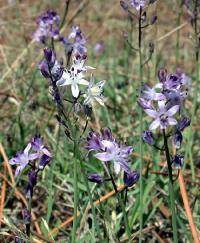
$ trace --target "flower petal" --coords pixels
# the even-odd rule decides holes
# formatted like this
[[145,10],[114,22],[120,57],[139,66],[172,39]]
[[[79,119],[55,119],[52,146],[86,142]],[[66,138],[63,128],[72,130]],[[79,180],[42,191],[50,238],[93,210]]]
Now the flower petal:
[[72,84],[71,87],[71,89],[73,97],[77,98],[79,94],[79,88],[77,84]]
[[104,162],[108,161],[111,161],[113,158],[112,154],[105,152],[101,152],[103,153],[97,153],[95,156],[96,158],[102,161],[106,161]]
[[153,130],[160,126],[160,121],[161,120],[157,119],[156,120],[152,122],[149,128],[149,130]]
[[119,174],[121,167],[119,163],[118,162],[114,162],[114,169],[116,174]]
[[179,105],[174,105],[176,106],[171,107],[166,113],[168,116],[173,116],[179,109]]
[[168,119],[168,123],[171,125],[176,125],[177,123],[176,119],[169,117]]
[[80,84],[85,85],[89,85],[89,82],[86,80],[82,78],[77,82]]
[[158,116],[158,112],[154,110],[150,109],[145,109],[145,111],[144,109],[145,113],[147,113],[150,117],[155,118],[159,117]]

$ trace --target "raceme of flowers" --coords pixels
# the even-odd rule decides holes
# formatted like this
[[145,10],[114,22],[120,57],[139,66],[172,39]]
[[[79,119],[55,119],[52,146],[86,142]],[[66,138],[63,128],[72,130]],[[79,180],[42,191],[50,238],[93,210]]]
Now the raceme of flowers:
[[140,98],[138,100],[139,105],[143,108],[146,114],[150,116],[153,120],[149,128],[150,130],[154,130],[157,128],[163,129],[167,129],[169,126],[173,126],[178,124],[176,119],[176,115],[181,114],[182,108],[184,101],[188,94],[191,88],[191,79],[184,73],[179,70],[174,74],[167,74],[167,71],[165,69],[164,74],[162,69],[159,74],[160,83],[156,84],[155,86],[151,88],[147,85],[143,87]]
[[[168,128],[174,128],[170,134],[172,136],[174,144],[176,148],[180,150],[183,138],[182,133],[186,127],[190,126],[190,119],[186,117],[183,113],[183,108],[184,102],[191,88],[191,78],[185,74],[185,73],[178,69],[175,74],[168,74],[166,69],[160,69],[158,75],[160,82],[153,87],[152,88],[147,85],[144,86],[141,92],[141,95],[138,100],[138,103],[149,117],[153,119],[153,121],[150,125],[148,130],[144,131],[142,135],[143,141],[149,144],[149,145],[157,147],[156,142],[155,136],[152,131],[158,129],[167,131]],[[183,155],[176,154],[173,158],[172,162],[175,168],[180,168],[183,164]]]
[[[122,169],[126,175],[125,178],[127,182],[130,186],[132,183],[130,182],[134,181],[133,185],[139,178],[139,176],[137,172],[131,172],[129,162],[130,164],[130,157],[133,150],[132,146],[127,146],[123,144],[116,141],[111,132],[109,128],[105,128],[101,130],[101,133],[94,132],[90,132],[87,138],[87,143],[85,148],[90,152],[95,152],[94,156],[99,160],[106,164],[105,165],[113,163],[114,170],[116,174],[120,174],[119,173]],[[100,178],[99,175],[94,174],[88,178],[92,181],[97,181],[102,182],[101,176]]]
[[59,28],[60,18],[55,11],[53,11],[49,10],[37,18],[37,22],[36,20],[38,27],[36,31],[35,31],[33,35],[33,39],[38,42],[45,44],[49,38],[52,38],[58,41],[60,34]]

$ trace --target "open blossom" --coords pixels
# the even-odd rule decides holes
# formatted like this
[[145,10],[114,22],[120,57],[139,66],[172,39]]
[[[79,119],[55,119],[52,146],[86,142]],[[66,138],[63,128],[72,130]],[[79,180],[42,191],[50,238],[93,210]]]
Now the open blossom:
[[44,145],[42,140],[41,137],[36,135],[36,136],[33,137],[31,143],[32,149],[38,153],[38,157],[42,157],[40,156],[45,155],[49,157],[53,157],[52,156],[48,148],[46,148],[48,147]]
[[89,85],[89,83],[88,81],[84,79],[85,72],[89,69],[93,69],[93,68],[89,66],[85,66],[84,63],[86,61],[78,59],[74,59],[73,62],[73,64],[69,70],[65,70],[62,75],[62,77],[55,83],[59,86],[71,85],[71,89],[73,97],[77,98],[79,95],[79,86],[77,85]]
[[161,128],[159,129],[165,129],[169,126],[172,125],[176,125],[177,123],[176,119],[173,117],[177,112],[179,110],[179,106],[177,105],[174,106],[169,109],[166,108],[166,106],[165,101],[161,101],[157,103],[159,108],[158,111],[151,109],[145,109],[144,111],[151,117],[155,119],[151,124],[149,128],[151,130],[153,130],[159,127]]
[[44,145],[40,136],[34,136],[31,141],[24,150],[25,151],[19,152],[17,153],[15,157],[10,160],[9,163],[12,165],[17,165],[16,171],[15,172],[15,176],[17,176],[20,172],[24,170],[26,166],[34,160],[39,159],[40,159],[39,165],[39,169],[41,169],[42,166],[44,168],[47,163],[51,160],[52,156],[48,148]]
[[21,152],[19,152],[15,155],[17,156],[8,161],[12,165],[17,165],[16,171],[15,172],[15,176],[17,176],[20,172],[24,170],[25,168],[29,163],[29,162],[38,158],[38,154],[36,153],[29,153],[31,148],[31,143],[29,143],[26,148]]
[[120,143],[116,142],[112,135],[111,131],[106,128],[102,130],[101,134],[96,133],[92,132],[89,135],[87,139],[87,144],[86,148],[90,151],[96,151],[95,157],[100,160],[104,162],[111,162],[111,160],[114,164],[114,169],[117,175],[119,173],[121,169],[122,169],[128,173],[130,171],[128,163],[129,161],[130,154],[131,154],[133,150],[131,146],[127,146]]
[[88,85],[89,83],[88,81],[84,79],[84,73],[82,72],[77,72],[77,70],[72,67],[71,69],[67,71],[67,70],[64,71],[62,76],[56,83],[56,85],[60,86],[71,85],[71,89],[73,97],[77,98],[79,95],[79,86],[77,86],[81,84],[84,85]]
[[105,82],[105,80],[99,82],[95,84],[92,75],[91,78],[88,88],[87,86],[86,95],[85,93],[86,99],[84,101],[84,105],[92,106],[93,102],[96,101],[101,105],[104,106],[104,104],[103,89]]

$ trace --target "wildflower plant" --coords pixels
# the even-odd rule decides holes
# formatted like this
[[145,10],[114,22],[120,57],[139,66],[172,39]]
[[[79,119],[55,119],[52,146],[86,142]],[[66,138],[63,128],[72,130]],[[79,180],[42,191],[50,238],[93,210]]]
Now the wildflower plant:
[[[183,138],[182,133],[190,124],[190,119],[184,115],[184,104],[189,92],[191,88],[191,78],[182,71],[178,69],[175,74],[169,74],[166,69],[161,69],[158,73],[159,80],[160,82],[151,88],[145,84],[141,91],[141,95],[138,100],[138,103],[147,115],[153,120],[150,125],[148,130],[144,131],[142,135],[143,141],[159,150],[164,151],[166,157],[168,169],[169,183],[169,190],[170,200],[172,215],[172,221],[174,242],[178,242],[178,236],[176,218],[176,208],[175,204],[174,183],[174,175],[173,171],[180,170],[184,163],[184,156],[178,153],[178,148],[180,150]],[[177,153],[173,156],[169,149],[169,142],[170,138],[176,149]],[[158,136],[156,136],[156,131],[161,132],[163,136],[163,144],[159,148],[160,142]]]
[[36,134],[28,144],[24,150],[17,153],[16,156],[9,160],[9,164],[16,166],[15,177],[20,176],[20,175],[24,170],[28,178],[28,182],[26,188],[26,196],[28,200],[28,207],[24,209],[24,223],[26,227],[26,235],[30,238],[31,218],[32,200],[35,187],[37,185],[37,181],[39,176],[39,172],[43,171],[45,167],[49,164],[52,158],[52,155],[49,149],[46,145],[44,145],[42,138]]

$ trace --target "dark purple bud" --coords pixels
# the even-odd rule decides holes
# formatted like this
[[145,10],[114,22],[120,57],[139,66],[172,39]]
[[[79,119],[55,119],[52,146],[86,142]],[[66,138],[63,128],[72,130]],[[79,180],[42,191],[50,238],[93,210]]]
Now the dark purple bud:
[[49,68],[47,62],[44,60],[40,62],[38,66],[39,69],[42,75],[46,78],[50,78]]
[[28,174],[28,185],[26,189],[26,194],[27,198],[32,198],[33,194],[33,190],[35,185],[36,185],[37,181],[37,172],[33,170],[31,170]]
[[44,56],[46,60],[50,67],[53,67],[55,63],[56,59],[56,57],[54,51],[47,47],[45,48],[44,49]]
[[181,119],[178,124],[178,127],[177,127],[179,131],[184,131],[185,128],[189,126],[190,126],[191,120],[190,118],[186,117],[185,117]]
[[184,156],[176,154],[173,158],[172,161],[173,168],[174,167],[177,169],[181,169],[183,167],[184,161]]
[[178,129],[175,134],[173,140],[174,138],[174,143],[176,148],[179,149],[181,146],[183,138],[182,134]]
[[167,69],[163,68],[161,68],[158,72],[158,77],[160,82],[165,82],[166,81],[167,73]]
[[156,23],[158,18],[157,17],[155,14],[151,19],[150,24],[152,25]]
[[120,0],[120,5],[123,10],[126,11],[127,11],[129,7],[127,3],[126,2],[122,0],[121,2]]
[[137,171],[134,171],[129,173],[125,172],[124,173],[124,184],[128,187],[132,187],[139,179],[140,175]]
[[95,183],[99,184],[103,183],[104,179],[101,175],[94,173],[88,175],[88,180]]
[[51,159],[51,157],[50,157],[45,154],[41,157],[39,164],[39,170],[43,170],[44,169],[46,165],[48,165]]
[[31,222],[31,213],[30,212],[26,207],[23,212],[23,220],[25,225],[32,223]]
[[103,141],[104,140],[113,141],[113,137],[110,129],[108,128],[103,128],[101,131]]
[[142,138],[144,142],[148,143],[150,145],[154,145],[155,143],[154,136],[153,138],[153,133],[151,131],[147,130],[145,130],[142,134]]

